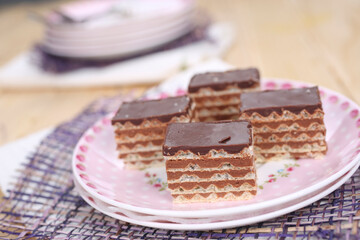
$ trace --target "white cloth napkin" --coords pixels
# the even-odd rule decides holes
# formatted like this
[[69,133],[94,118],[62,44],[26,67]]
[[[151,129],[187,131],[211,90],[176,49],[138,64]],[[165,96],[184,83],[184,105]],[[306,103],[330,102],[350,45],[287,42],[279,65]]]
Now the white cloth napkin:
[[0,162],[1,166],[0,183],[0,188],[4,191],[10,187],[10,183],[14,178],[16,171],[26,159],[30,154],[36,150],[36,148],[40,143],[43,138],[50,134],[53,128],[48,128],[34,133],[16,141],[7,144],[0,147]]

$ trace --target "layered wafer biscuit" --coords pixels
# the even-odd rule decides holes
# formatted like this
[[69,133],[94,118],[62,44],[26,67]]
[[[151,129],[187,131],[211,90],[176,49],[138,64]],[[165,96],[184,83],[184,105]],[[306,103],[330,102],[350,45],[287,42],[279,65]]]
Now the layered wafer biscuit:
[[188,89],[189,95],[195,104],[194,119],[198,121],[208,121],[225,120],[238,119],[239,113],[240,94],[243,92],[259,90],[260,82],[260,75],[258,70],[254,68],[250,68],[241,70],[240,69],[223,72],[211,72],[194,75],[190,82]]
[[124,102],[113,118],[112,123],[114,127],[116,145],[119,152],[119,158],[124,160],[126,168],[133,169],[140,169],[163,164],[164,160],[162,153],[162,147],[167,126],[169,123],[180,122],[189,122],[191,118],[193,108],[190,97],[185,96],[180,97],[173,97],[159,100]]
[[227,200],[244,200],[249,199],[256,195],[257,190],[252,141],[252,129],[249,121],[234,121],[183,123],[172,123],[168,127],[163,148],[163,154],[166,161],[166,170],[167,174],[168,188],[171,192],[174,203],[205,202],[211,202]]
[[270,160],[278,160],[286,158],[321,158],[327,153],[327,145],[325,140],[326,134],[326,129],[324,123],[324,114],[320,97],[318,87],[313,87],[309,88],[304,88],[285,90],[266,91],[253,93],[245,93],[241,95],[240,119],[251,121],[253,127],[254,137],[254,153],[256,157],[256,161],[262,162]]

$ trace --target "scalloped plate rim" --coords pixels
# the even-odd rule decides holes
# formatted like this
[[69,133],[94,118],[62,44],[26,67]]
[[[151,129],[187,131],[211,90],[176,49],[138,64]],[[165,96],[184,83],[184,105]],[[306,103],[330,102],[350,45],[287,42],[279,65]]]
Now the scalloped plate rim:
[[89,200],[81,194],[80,194],[83,199],[92,207],[101,212],[113,218],[131,223],[149,227],[165,229],[176,230],[211,230],[238,227],[253,224],[275,218],[283,215],[297,210],[319,200],[334,191],[346,182],[356,171],[359,167],[360,163],[357,163],[357,166],[355,166],[342,177],[340,177],[336,183],[330,187],[310,198],[300,202],[292,206],[287,207],[283,209],[268,213],[259,215],[252,217],[234,220],[218,222],[211,223],[195,224],[169,223],[161,223],[157,222],[145,221],[136,220],[126,216],[120,216],[120,215],[108,212]]
[[[303,196],[319,189],[334,181],[347,172],[358,162],[360,161],[360,152],[355,158],[344,166],[344,167],[334,174],[323,180],[315,184],[301,190],[263,202],[255,203],[247,205],[203,210],[165,210],[148,208],[135,206],[128,204],[115,201],[99,194],[83,182],[78,174],[75,174],[75,154],[73,154],[72,161],[72,170],[77,180],[81,185],[85,189],[92,195],[101,200],[109,204],[132,211],[141,213],[165,216],[182,217],[189,217],[189,212],[191,212],[191,218],[198,217],[207,217],[225,215],[230,215],[236,213],[243,213],[270,207],[290,201],[300,196]],[[287,83],[291,83],[295,85],[314,86],[314,84],[275,78],[262,78],[262,85],[266,84],[266,82]],[[347,97],[337,92],[321,86],[320,89],[346,99],[350,103],[360,110],[360,106]],[[102,117],[93,125],[85,131],[74,149],[74,151],[79,148],[80,140],[90,131],[93,126],[103,119]]]

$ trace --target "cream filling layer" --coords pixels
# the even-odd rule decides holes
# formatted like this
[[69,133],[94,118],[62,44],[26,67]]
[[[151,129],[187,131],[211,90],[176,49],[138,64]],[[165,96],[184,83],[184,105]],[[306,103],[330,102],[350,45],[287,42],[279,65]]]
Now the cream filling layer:
[[228,193],[223,197],[218,197],[215,193],[211,194],[207,197],[204,197],[198,194],[197,194],[190,199],[185,198],[185,197],[180,195],[175,198],[174,197],[174,202],[177,203],[182,203],[201,202],[215,202],[225,200],[235,201],[236,200],[248,200],[253,198],[254,196],[249,192],[245,192],[240,196],[236,196],[232,193]]
[[207,154],[203,155],[198,155],[189,150],[181,150],[177,151],[174,155],[170,156],[164,156],[165,159],[171,161],[171,160],[192,159],[199,159],[220,158],[249,158],[253,156],[253,146],[248,146],[250,147],[244,147],[239,153],[233,154],[227,153],[226,151],[222,150],[217,150],[213,149],[208,152]]
[[225,186],[224,188],[219,188],[213,184],[209,185],[209,187],[205,188],[198,186],[192,190],[185,190],[181,188],[181,186],[178,188],[173,190],[169,189],[169,192],[170,190],[172,194],[186,194],[205,193],[221,192],[238,191],[244,191],[257,190],[257,186],[251,186],[251,185],[247,183],[243,183],[240,187],[235,187],[230,184]]
[[224,163],[218,167],[212,168],[202,168],[200,167],[196,164],[190,165],[185,168],[168,168],[167,171],[170,172],[175,172],[194,171],[206,171],[225,170],[246,170],[253,171],[253,167],[234,167],[232,164],[228,163]]
[[280,114],[276,112],[272,112],[271,114],[267,116],[263,116],[256,112],[249,114],[245,112],[246,113],[241,113],[240,118],[241,119],[245,120],[249,120],[252,122],[260,123],[265,122],[274,122],[278,121],[291,120],[295,121],[297,120],[318,119],[323,119],[324,115],[324,112],[320,109],[316,109],[311,115],[307,110],[304,109],[299,113],[298,114],[285,110]]
[[186,174],[182,175],[179,179],[173,180],[168,180],[168,183],[173,183],[192,182],[202,182],[215,181],[234,180],[243,180],[254,179],[256,178],[256,174],[254,172],[250,172],[243,177],[234,177],[227,173],[219,174],[221,173],[214,174],[212,177],[208,178],[201,178],[197,176],[193,175]]
[[323,144],[313,143],[305,143],[299,148],[294,148],[286,144],[285,144],[281,146],[275,144],[274,146],[268,149],[264,149],[258,146],[254,146],[254,150],[255,154],[258,153],[278,153],[287,152],[294,153],[307,152],[311,152],[326,151],[327,149],[326,143],[325,140]]

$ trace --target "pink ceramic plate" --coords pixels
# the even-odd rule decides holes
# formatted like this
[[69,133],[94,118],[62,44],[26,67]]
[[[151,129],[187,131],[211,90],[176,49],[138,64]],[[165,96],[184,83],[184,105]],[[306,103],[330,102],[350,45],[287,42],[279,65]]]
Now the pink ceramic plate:
[[[315,192],[339,178],[353,167],[359,160],[360,145],[359,130],[360,125],[359,106],[347,98],[333,91],[321,87],[321,93],[325,115],[325,122],[327,129],[327,140],[329,148],[327,156],[322,160],[307,159],[299,160],[285,160],[277,162],[270,162],[258,167],[258,180],[259,188],[258,195],[252,200],[246,201],[223,202],[207,204],[173,204],[170,194],[166,189],[166,176],[163,168],[155,168],[143,171],[128,170],[124,169],[122,161],[116,158],[113,130],[110,121],[111,115],[98,121],[94,126],[87,130],[79,141],[74,151],[73,160],[73,169],[74,175],[81,186],[92,195],[104,202],[128,210],[147,214],[189,218],[233,215],[281,205]],[[305,84],[281,80],[263,80],[262,87],[266,89],[299,87],[306,86]],[[168,94],[159,92],[159,96],[164,97]],[[174,92],[182,94],[183,90],[179,89]]]
[[302,198],[286,204],[280,205],[278,209],[271,210],[256,214],[249,214],[245,216],[242,214],[235,214],[230,216],[228,220],[218,220],[213,218],[201,219],[175,219],[171,217],[164,217],[144,215],[132,212],[112,206],[92,196],[75,181],[76,187],[83,199],[90,205],[99,211],[107,215],[123,221],[150,227],[154,227],[163,229],[186,230],[210,230],[219,229],[242,226],[268,220],[291,212],[306,206],[322,198],[338,188],[348,180],[355,172],[358,168],[360,163],[357,163],[350,171],[340,178],[319,190]]
[[346,181],[345,176],[350,177],[349,173],[354,171],[357,169],[356,164],[354,168],[347,173],[335,181],[330,183],[326,186],[312,193],[285,203],[283,204],[266,208],[255,211],[237,214],[222,216],[209,217],[199,218],[184,218],[164,216],[145,214],[131,211],[114,206],[106,203],[97,198],[84,190],[75,179],[74,181],[77,189],[82,195],[84,197],[100,206],[103,210],[117,214],[123,214],[130,218],[135,220],[139,220],[149,222],[167,222],[177,224],[199,224],[219,222],[229,221],[239,219],[246,219],[257,216],[278,211],[284,208],[299,204],[324,192],[328,192],[329,188],[340,181]]

